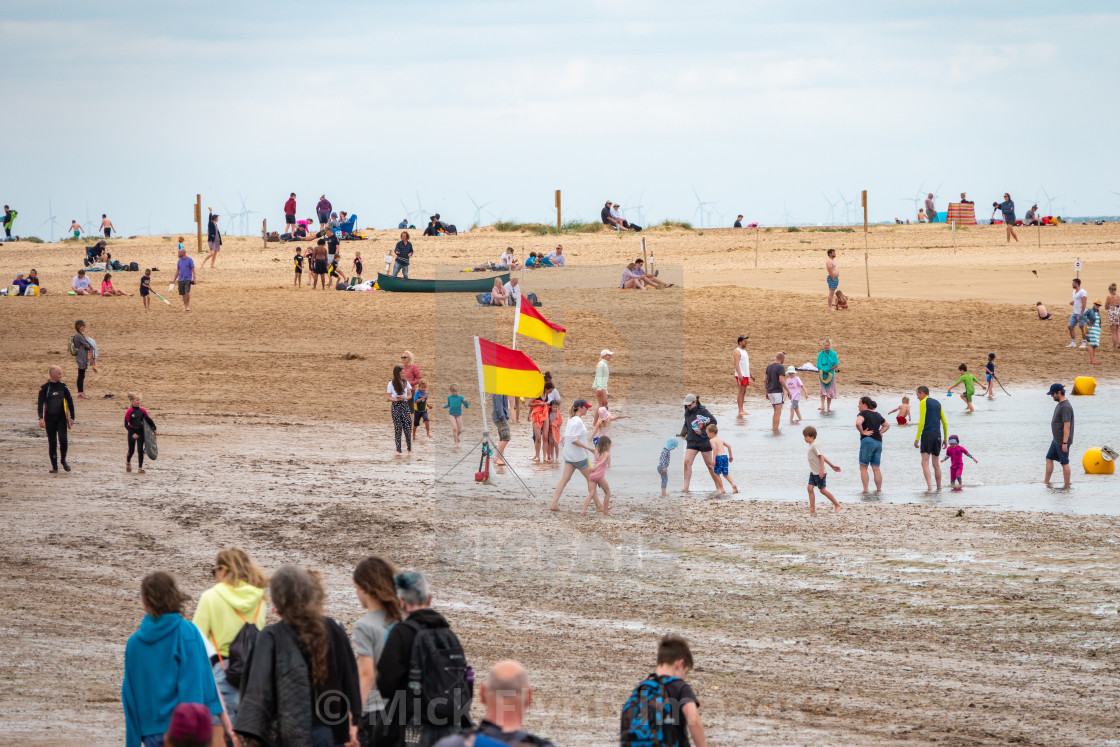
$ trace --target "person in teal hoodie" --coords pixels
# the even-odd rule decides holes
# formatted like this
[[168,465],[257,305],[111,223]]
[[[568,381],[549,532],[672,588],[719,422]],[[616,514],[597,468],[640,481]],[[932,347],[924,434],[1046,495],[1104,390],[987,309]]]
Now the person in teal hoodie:
[[175,707],[181,703],[200,703],[215,716],[221,716],[223,709],[202,637],[198,629],[181,615],[183,604],[191,598],[179,590],[174,577],[165,572],[155,572],[146,576],[141,582],[141,601],[145,614],[139,628],[129,639],[126,646],[124,674],[121,693],[126,722],[126,747],[162,747]]

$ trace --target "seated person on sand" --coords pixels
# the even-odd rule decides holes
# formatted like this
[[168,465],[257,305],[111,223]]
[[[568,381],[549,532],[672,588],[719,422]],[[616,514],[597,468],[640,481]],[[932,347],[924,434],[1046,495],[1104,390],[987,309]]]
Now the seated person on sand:
[[101,296],[131,296],[132,294],[114,288],[111,279],[111,273],[106,273],[103,278],[103,281],[101,285]]
[[645,272],[644,263],[643,259],[639,258],[634,261],[635,268],[633,274],[641,280],[645,285],[660,288],[670,287],[675,284],[663,282],[655,275],[651,275]]
[[1038,216],[1038,205],[1034,204],[1027,212],[1023,221],[1023,225],[1028,226],[1033,226],[1040,225],[1040,220]]
[[86,258],[85,263],[87,267],[97,261],[107,261],[105,248],[107,243],[103,240],[94,245],[86,247]]
[[438,236],[439,234],[437,226],[435,216],[430,216],[429,223],[426,227],[423,233],[424,236]]
[[561,267],[565,266],[565,258],[562,245],[558,245],[556,249],[546,257],[551,262],[553,266]]
[[[25,279],[24,290],[20,292],[22,293],[26,292],[26,288],[33,287],[39,287],[40,283],[38,278],[36,269],[32,268],[29,272]],[[39,290],[39,295],[45,295],[45,291],[41,287]],[[21,276],[17,276],[17,281],[12,284],[18,284],[18,281]]]
[[1052,318],[1052,316],[1048,311],[1046,306],[1041,302],[1036,302],[1036,310],[1039,320],[1047,320]]
[[22,295],[25,293],[26,289],[31,283],[25,276],[23,273],[18,273],[10,285],[16,286],[18,289],[17,295]]
[[504,288],[500,277],[496,277],[494,280],[494,286],[491,291],[491,304],[497,306],[509,306],[509,298]]
[[645,284],[641,276],[634,274],[636,266],[635,262],[630,262],[622,273],[620,284],[620,289],[650,289],[653,287]]
[[917,217],[918,223],[926,222],[926,215],[924,209],[919,209],[918,215]]
[[601,211],[601,222],[606,225],[614,227],[618,230],[621,230],[621,221],[615,218],[612,213],[612,202],[608,199]]
[[850,306],[849,298],[844,293],[838,289],[835,296],[837,310],[849,310]]
[[91,283],[84,270],[78,270],[78,273],[72,281],[72,289],[76,295],[94,295],[95,292],[91,286]]
[[515,258],[513,247],[507,247],[506,252],[501,255],[499,261],[499,266],[508,270],[515,271],[519,269],[521,265]]

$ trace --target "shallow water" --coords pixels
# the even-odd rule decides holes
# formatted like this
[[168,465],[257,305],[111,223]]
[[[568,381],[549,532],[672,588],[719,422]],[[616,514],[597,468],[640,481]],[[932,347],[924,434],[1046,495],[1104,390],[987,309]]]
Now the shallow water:
[[[1020,388],[991,400],[976,396],[974,414],[968,414],[957,392],[951,398],[939,393],[952,433],[979,461],[978,465],[966,458],[962,488],[949,489],[949,462],[943,462],[943,489],[927,494],[918,450],[913,447],[916,425],[892,425],[885,435],[882,461],[883,493],[863,496],[858,464],[857,397],[836,399],[830,416],[818,412],[819,398],[802,402],[802,423],[788,425],[789,407],[784,409],[780,436],[770,432],[771,407],[757,396],[747,398],[747,418],[736,418],[734,401],[707,403],[734,452],[730,472],[741,491],[727,500],[771,500],[805,502],[809,470],[801,428],[813,424],[826,457],[842,468],[840,473],[828,472],[828,487],[842,503],[858,501],[957,506],[982,506],[1075,513],[1120,515],[1117,486],[1120,475],[1086,475],[1080,458],[1089,447],[1108,445],[1120,449],[1120,438],[1110,414],[1120,413],[1120,388],[1104,385],[1091,397],[1071,397],[1075,412],[1075,437],[1071,455],[1072,485],[1069,490],[1048,487],[1042,482],[1054,403],[1041,386],[1037,391]],[[666,439],[680,432],[683,421],[680,407],[644,407],[631,418],[612,424],[612,465],[607,477],[617,500],[635,503],[654,496],[661,490],[655,464]],[[556,470],[524,462],[525,444],[517,437],[510,448],[512,463],[539,499],[550,495],[556,481]],[[708,499],[714,494],[711,480],[698,457],[694,465],[691,498]],[[671,453],[669,493],[682,496],[683,444]],[[565,491],[566,506],[585,496],[578,474]],[[900,403],[900,394],[878,398],[878,411],[885,415]],[[1062,484],[1060,465],[1055,465],[1054,485]],[[818,495],[818,508],[831,509],[827,500]],[[636,411],[619,405],[617,412]],[[508,487],[509,478],[497,478]]]

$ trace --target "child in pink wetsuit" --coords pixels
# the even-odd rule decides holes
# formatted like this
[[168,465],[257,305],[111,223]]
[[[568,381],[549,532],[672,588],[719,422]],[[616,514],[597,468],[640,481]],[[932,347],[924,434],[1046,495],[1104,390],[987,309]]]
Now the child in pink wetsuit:
[[951,460],[950,470],[951,484],[962,485],[962,481],[964,462],[964,457],[967,456],[972,459],[975,463],[979,463],[965,448],[959,445],[959,438],[955,435],[950,435],[945,455],[941,461]]

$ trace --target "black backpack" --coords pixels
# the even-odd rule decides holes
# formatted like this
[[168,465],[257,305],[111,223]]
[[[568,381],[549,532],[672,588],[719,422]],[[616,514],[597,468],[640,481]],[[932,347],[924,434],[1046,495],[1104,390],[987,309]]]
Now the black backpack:
[[652,674],[634,690],[624,706],[621,716],[621,747],[672,747],[682,742],[683,727],[679,704],[672,703],[665,685],[679,678]]
[[229,655],[223,664],[227,681],[235,688],[240,688],[242,677],[248,666],[252,651],[260,631],[256,624],[263,602],[263,598],[258,606],[252,622],[246,620],[235,607],[234,610],[244,623],[242,627],[229,646]]
[[410,701],[419,700],[419,709],[412,708],[410,723],[405,729],[405,745],[426,747],[432,745],[442,737],[459,732],[464,716],[469,716],[473,692],[472,684],[468,680],[469,667],[461,643],[449,627],[427,628],[412,620],[402,622],[416,632],[411,652],[408,688]]
[[128,271],[139,271],[139,264],[134,261],[130,263],[128,267]]

